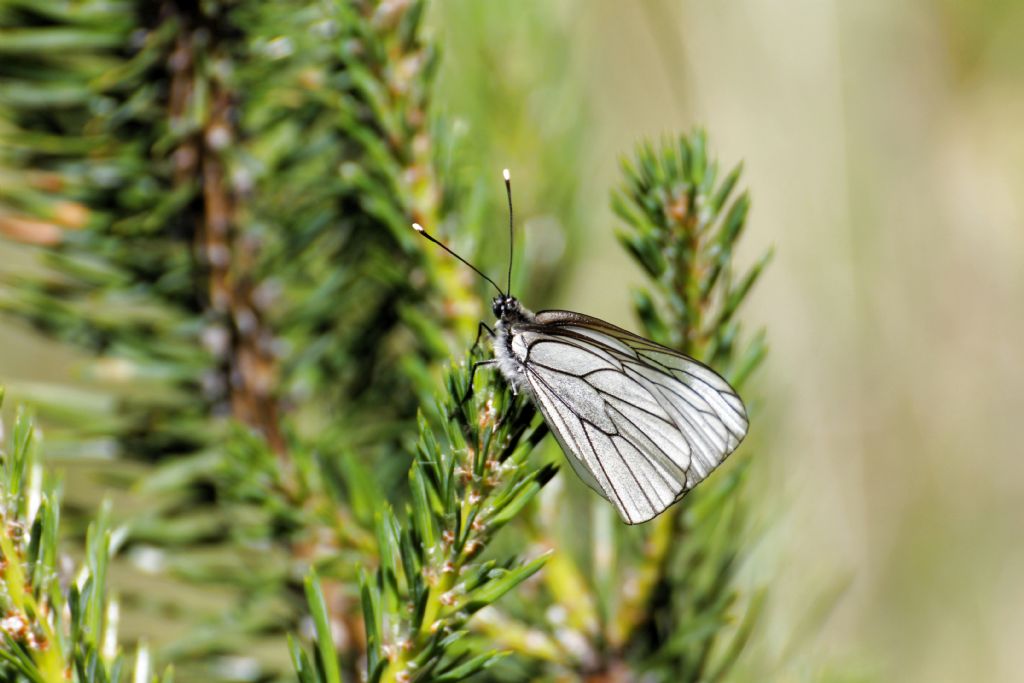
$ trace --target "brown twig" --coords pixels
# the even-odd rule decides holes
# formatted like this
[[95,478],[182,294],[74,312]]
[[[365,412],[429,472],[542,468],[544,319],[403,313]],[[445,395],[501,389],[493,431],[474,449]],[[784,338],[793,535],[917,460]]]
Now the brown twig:
[[[287,449],[281,428],[277,391],[278,369],[273,350],[273,333],[265,323],[254,295],[256,285],[253,272],[258,256],[258,246],[241,231],[238,222],[238,197],[231,184],[224,155],[237,136],[232,121],[233,96],[227,86],[215,77],[208,83],[210,102],[209,115],[200,132],[183,138],[174,153],[174,183],[180,185],[193,182],[198,173],[201,183],[201,204],[196,217],[195,246],[197,260],[206,271],[206,300],[202,303],[212,318],[211,327],[222,332],[211,336],[208,346],[220,363],[219,371],[232,416],[260,433],[278,456],[285,456]],[[192,103],[195,79],[205,77],[196,70],[196,52],[197,48],[192,30],[182,30],[170,60],[171,80],[169,107],[172,121],[182,121]],[[226,337],[226,343],[215,341]]]

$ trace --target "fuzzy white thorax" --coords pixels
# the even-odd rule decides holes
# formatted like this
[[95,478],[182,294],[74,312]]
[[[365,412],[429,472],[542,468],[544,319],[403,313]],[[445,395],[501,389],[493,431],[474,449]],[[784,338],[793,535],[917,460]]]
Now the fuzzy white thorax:
[[517,324],[534,322],[535,314],[522,306],[515,299],[511,299],[512,306],[497,320],[493,342],[493,354],[499,370],[516,395],[521,391],[529,391],[529,383],[526,376],[525,363],[528,351],[521,336],[516,335],[513,328]]

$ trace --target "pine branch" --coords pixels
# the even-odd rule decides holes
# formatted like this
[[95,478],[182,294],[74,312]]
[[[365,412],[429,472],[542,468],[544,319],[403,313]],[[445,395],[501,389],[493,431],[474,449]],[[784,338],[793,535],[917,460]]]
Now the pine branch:
[[[109,505],[105,506],[88,531],[84,564],[77,573],[71,572],[60,544],[60,484],[49,472],[45,472],[39,458],[39,432],[25,412],[19,407],[9,443],[0,446],[0,592],[0,675],[5,681],[43,683],[104,683],[117,678],[128,662],[117,641],[117,603],[109,598],[106,579],[110,557],[124,532],[111,528]],[[135,681],[172,681],[170,670],[162,677],[152,675],[148,649],[143,645],[136,650],[133,675]],[[3,390],[0,386],[0,406],[3,401]]]
[[[475,613],[492,604],[541,568],[547,556],[542,553],[530,560],[518,560],[513,554],[487,560],[483,556],[495,533],[517,516],[557,470],[553,465],[528,466],[527,457],[546,432],[545,427],[530,427],[535,413],[529,401],[515,398],[495,379],[471,401],[463,402],[469,380],[467,366],[480,357],[473,355],[446,375],[447,395],[438,410],[448,416],[439,433],[421,417],[418,456],[410,471],[411,501],[401,515],[385,509],[376,519],[380,565],[374,575],[362,578],[362,599],[368,648],[367,679],[371,681],[460,681],[492,665],[501,654],[481,645],[466,645],[464,628]],[[302,681],[334,681],[320,661],[311,667],[311,659],[293,647],[293,659]],[[315,617],[321,609],[315,590],[309,601]],[[318,628],[318,652],[325,652],[324,629]]]
[[[630,681],[639,678],[667,681],[726,680],[757,620],[763,596],[740,596],[733,585],[746,540],[746,500],[743,494],[748,456],[741,452],[685,499],[648,524],[633,528],[620,525],[604,501],[593,501],[589,535],[583,551],[579,547],[580,521],[563,525],[564,509],[542,510],[527,528],[533,544],[557,548],[542,573],[547,599],[540,605],[509,605],[510,611],[490,609],[486,619],[475,622],[477,631],[518,655],[506,676],[527,680],[567,670],[588,681]],[[613,196],[613,206],[627,226],[619,238],[652,279],[652,289],[636,292],[636,310],[649,337],[711,363],[738,387],[764,356],[763,334],[744,344],[734,314],[765,265],[765,258],[740,277],[733,276],[733,253],[747,216],[747,196],[733,197],[739,174],[738,169],[719,180],[716,166],[707,160],[702,133],[639,148],[635,162],[624,162],[625,183]]]
[[[451,667],[496,666],[495,644],[520,655],[520,671],[513,678],[537,677],[555,670],[573,670],[585,680],[630,680],[642,674],[656,680],[725,680],[755,625],[763,597],[757,594],[742,605],[732,583],[745,540],[744,461],[733,463],[680,504],[644,528],[595,528],[596,557],[593,594],[587,593],[588,574],[563,547],[548,559],[542,579],[562,616],[552,624],[534,608],[513,617],[496,608],[490,598],[478,602],[488,612],[467,625],[488,639],[426,640],[445,621],[433,619],[446,604],[457,612],[461,597],[451,591],[461,570],[476,576],[453,548],[431,564],[437,529],[423,519],[424,501],[432,501],[451,489],[450,480],[438,475],[428,495],[421,492],[421,473],[454,471],[425,424],[421,425],[421,459],[413,466],[413,504],[406,522],[387,514],[377,528],[383,564],[374,579],[363,582],[363,603],[370,657],[369,680],[425,680],[450,675]],[[631,227],[621,238],[653,278],[657,294],[638,293],[638,309],[649,335],[699,357],[710,358],[738,384],[764,354],[759,340],[739,354],[734,312],[763,267],[763,260],[749,274],[733,278],[731,257],[748,209],[745,195],[732,200],[738,171],[718,183],[714,166],[706,161],[702,134],[655,148],[641,147],[636,168],[628,165],[626,187],[616,197],[615,206]],[[463,489],[456,505],[447,505],[450,541],[456,541],[467,503]],[[530,530],[536,547],[550,547],[549,521],[541,519]],[[445,414],[454,415],[455,400],[465,391],[462,381],[449,379],[449,398]],[[321,668],[295,655],[298,670],[308,672]],[[470,445],[481,438],[465,431],[476,419],[461,422],[465,439]],[[736,626],[733,614],[738,608],[746,611]],[[458,444],[458,434],[448,425],[449,439]]]
[[[435,141],[427,107],[437,54],[419,38],[423,2],[192,3],[86,0],[73,6],[11,2],[0,3],[0,54],[5,96],[0,107],[0,234],[37,252],[46,269],[0,273],[0,310],[97,357],[87,373],[117,399],[111,408],[67,409],[70,400],[40,401],[45,416],[63,424],[72,435],[69,446],[85,451],[87,433],[115,439],[119,455],[159,466],[143,477],[142,492],[161,502],[133,524],[132,541],[173,550],[172,571],[199,582],[225,582],[225,561],[201,550],[214,545],[231,548],[228,575],[286,597],[309,564],[320,564],[331,603],[355,602],[334,580],[351,581],[351,556],[372,564],[372,513],[360,498],[369,487],[392,493],[407,463],[399,436],[430,381],[431,368],[448,354],[448,337],[475,324],[478,301],[452,263],[416,245],[408,227],[410,219],[437,226],[458,208],[434,174]],[[234,629],[267,629],[258,616],[237,613],[170,652],[208,654],[235,646]],[[258,539],[272,542],[274,561],[254,576],[244,565]],[[470,303],[451,307],[444,297]]]
[[[744,226],[750,203],[746,193],[733,197],[740,171],[738,167],[719,181],[716,164],[708,161],[704,134],[664,141],[659,147],[641,145],[634,163],[624,162],[625,186],[614,195],[613,207],[629,228],[619,233],[620,240],[653,280],[657,295],[644,291],[635,292],[636,310],[649,336],[721,369],[737,388],[764,357],[763,333],[741,348],[735,314],[771,256],[767,255],[741,277],[733,276],[733,253]],[[626,570],[634,589],[620,600],[610,639],[615,648],[627,651],[639,667],[676,672],[674,680],[721,680],[735,661],[759,610],[760,598],[755,597],[724,655],[718,652],[719,643],[727,638],[730,611],[738,598],[731,584],[742,552],[744,521],[743,485],[748,457],[740,455],[736,464],[712,478],[680,504],[653,522],[645,536],[641,561]]]

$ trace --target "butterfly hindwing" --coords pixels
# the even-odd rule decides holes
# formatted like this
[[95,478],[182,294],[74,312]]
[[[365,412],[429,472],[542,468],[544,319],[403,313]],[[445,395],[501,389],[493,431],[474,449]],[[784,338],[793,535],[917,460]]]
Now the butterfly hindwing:
[[742,402],[727,382],[706,366],[686,356],[603,321],[569,311],[541,311],[532,322],[512,326],[512,352],[523,369],[533,397],[576,472],[591,487],[614,504],[625,522],[635,524],[653,519],[702,480],[734,450],[747,432],[748,422]]

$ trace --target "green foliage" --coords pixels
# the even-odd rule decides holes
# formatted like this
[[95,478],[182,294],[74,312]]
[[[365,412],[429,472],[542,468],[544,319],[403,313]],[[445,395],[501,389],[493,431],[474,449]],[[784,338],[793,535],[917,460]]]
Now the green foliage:
[[[436,429],[421,417],[418,455],[409,472],[411,496],[403,515],[378,506],[376,530],[379,565],[375,574],[360,579],[367,648],[367,680],[372,682],[422,680],[457,681],[490,667],[501,654],[482,645],[467,646],[465,629],[472,614],[493,603],[543,567],[545,555],[522,561],[510,553],[488,558],[483,557],[495,532],[516,518],[556,472],[554,465],[532,466],[526,460],[547,429],[532,425],[535,412],[531,404],[492,383],[482,392],[475,390],[473,400],[465,400],[470,389],[468,365],[480,357],[473,354],[446,374],[447,395],[436,411],[446,417]],[[307,582],[307,597],[317,625],[318,658],[315,669],[306,655],[293,649],[293,658],[303,680],[330,682],[336,679],[319,662],[329,654],[324,639],[323,598],[315,578]]]
[[[593,217],[591,197],[579,188],[593,185],[579,171],[588,167],[595,149],[593,126],[604,95],[585,88],[586,66],[579,64],[570,38],[579,29],[579,13],[568,5],[540,0],[518,0],[514,3],[483,3],[472,0],[447,0],[430,4],[431,26],[445,50],[436,88],[438,107],[452,122],[453,134],[448,142],[451,157],[442,169],[447,182],[455,176],[470,198],[461,213],[493,235],[504,227],[501,220],[506,208],[504,189],[495,180],[499,166],[510,167],[515,187],[516,210],[522,218],[518,225],[516,261],[512,289],[524,302],[547,299],[567,284],[566,272],[573,269],[584,250],[573,248],[584,243]],[[492,238],[473,262],[489,273],[504,273],[508,255],[502,240]],[[458,224],[457,234],[466,233],[466,222]]]
[[[449,355],[449,331],[470,329],[477,302],[449,262],[415,244],[410,221],[433,225],[455,215],[454,195],[437,183],[428,105],[437,55],[419,39],[422,2],[133,2],[30,3],[1,0],[0,10],[0,230],[41,266],[0,271],[0,310],[95,357],[85,371],[100,399],[69,410],[68,392],[36,393],[42,414],[68,435],[69,455],[89,457],[96,444],[89,436],[115,440],[117,455],[148,464],[137,486],[154,504],[133,520],[131,542],[169,550],[171,572],[194,583],[246,585],[237,609],[199,628],[169,651],[176,657],[211,657],[235,649],[239,636],[295,624],[299,575],[326,556],[328,574],[351,581],[353,563],[372,563],[373,512],[366,500],[367,483],[390,491],[402,482],[408,458],[400,440],[421,398],[432,395],[434,362]],[[256,573],[246,567],[269,555]]]
[[[5,155],[0,205],[0,230],[23,242],[47,245],[48,272],[9,279],[2,306],[39,329],[100,355],[95,374],[118,384],[156,379],[160,391],[135,394],[120,404],[123,452],[150,461],[197,451],[219,436],[205,416],[228,413],[262,433],[278,452],[285,450],[280,400],[302,397],[303,415],[292,421],[323,442],[378,443],[379,433],[350,428],[363,423],[363,408],[380,422],[380,410],[412,414],[411,377],[419,377],[415,361],[448,354],[436,322],[424,318],[415,305],[436,290],[408,276],[424,263],[408,228],[411,219],[434,225],[451,207],[434,177],[426,103],[436,58],[417,38],[422,3],[389,6],[372,3],[164,3],[155,17],[147,4],[96,2],[78,5],[4,2],[3,20],[21,40],[2,42],[10,56],[0,69],[6,92],[32,92],[28,100],[8,97],[2,118]],[[41,52],[48,36],[66,36],[59,53]],[[68,81],[76,84],[75,98],[54,93]],[[453,296],[463,291],[454,280],[441,289]],[[62,102],[51,117],[40,109]],[[411,398],[395,407],[395,394]]]
[[726,367],[731,382],[740,385],[765,355],[762,335],[740,353],[737,349],[739,325],[734,316],[772,256],[769,252],[740,277],[733,276],[735,249],[746,223],[750,200],[745,193],[734,197],[741,170],[737,167],[720,180],[717,165],[708,160],[704,133],[697,133],[692,136],[666,141],[657,148],[649,144],[641,145],[634,161],[623,161],[625,183],[613,196],[613,208],[629,228],[619,233],[620,241],[654,282],[656,295],[642,290],[635,292],[635,309],[650,337],[701,359],[717,368]]
[[[31,531],[27,541],[5,536],[5,601],[55,647],[32,649],[26,635],[2,651],[8,670],[47,681],[70,666],[81,680],[116,680],[122,661],[111,647],[106,578],[112,538],[132,553],[157,552],[164,572],[213,609],[181,609],[181,637],[159,644],[154,657],[201,681],[239,677],[218,664],[226,657],[252,657],[259,677],[282,678],[291,665],[301,681],[532,680],[643,675],[655,680],[724,680],[756,619],[760,599],[739,600],[733,584],[746,529],[743,455],[669,512],[643,528],[622,528],[605,502],[562,481],[539,494],[556,472],[537,447],[547,431],[527,400],[513,396],[493,374],[479,374],[469,401],[470,365],[484,357],[475,350],[447,371],[441,365],[473,332],[481,305],[463,268],[439,250],[424,250],[408,226],[413,220],[480,243],[482,220],[463,221],[466,183],[437,180],[448,139],[430,112],[437,52],[419,36],[424,3],[330,0],[190,2],[0,0],[0,234],[17,244],[27,264],[0,269],[0,311],[86,354],[87,398],[50,386],[30,397],[64,440],[67,457],[89,459],[101,438],[117,458],[102,468],[139,510],[105,509],[86,537],[86,569],[73,584],[58,579],[56,486],[33,464],[28,423],[21,419],[5,461],[4,519]],[[700,134],[640,149],[613,204],[626,225],[621,240],[653,282],[636,296],[636,310],[649,336],[707,361],[740,385],[765,354],[761,336],[744,345],[735,314],[766,263],[734,278],[732,257],[747,216],[747,198],[733,196],[739,172],[719,178]],[[572,209],[571,192],[553,198]],[[540,282],[556,271],[542,264]]]
[[[642,675],[651,680],[728,681],[759,616],[764,595],[740,596],[734,583],[748,536],[744,490],[748,459],[742,454],[684,500],[651,523],[638,528],[619,525],[605,502],[596,500],[586,544],[594,548],[591,564],[573,549],[582,528],[580,519],[556,519],[547,507],[513,504],[496,519],[515,522],[513,547],[554,547],[541,572],[542,593],[531,589],[529,599],[494,602],[508,589],[504,581],[463,600],[445,593],[452,583],[436,568],[443,559],[463,590],[472,589],[481,570],[458,562],[467,504],[465,494],[451,494],[453,477],[435,475],[425,487],[423,472],[453,472],[459,458],[486,453],[486,446],[463,451],[465,444],[486,443],[477,429],[488,424],[456,408],[466,389],[463,364],[449,375],[447,404],[436,412],[452,419],[443,423],[448,438],[440,445],[429,423],[421,421],[420,459],[411,468],[412,503],[403,521],[386,511],[378,524],[381,570],[362,582],[370,680],[455,680],[490,665],[483,679],[552,680],[571,672],[575,678]],[[706,160],[702,133],[658,146],[641,146],[635,165],[624,164],[626,178],[613,203],[627,225],[620,238],[652,278],[653,289],[636,292],[637,310],[649,336],[700,358],[711,359],[739,386],[764,356],[763,334],[743,345],[734,314],[767,261],[763,259],[739,278],[733,275],[732,255],[746,218],[747,196],[732,197],[740,173],[734,171],[719,183],[716,168]],[[438,593],[458,616],[456,638],[423,633]],[[439,528],[445,528],[437,509],[444,510],[453,548],[433,558]],[[506,389],[487,398],[488,406],[515,405]],[[295,655],[299,671],[320,671],[307,656]],[[486,615],[468,621],[471,612],[486,606]],[[547,476],[544,469],[534,470],[538,486]],[[509,656],[497,660],[495,645]],[[537,567],[518,565],[523,575]]]
[[[61,486],[51,474],[44,472],[39,456],[38,433],[32,420],[19,408],[8,444],[0,444],[0,628],[0,678],[11,683],[104,683],[125,680],[130,662],[117,643],[117,603],[110,600],[106,583],[110,555],[124,530],[112,529],[108,505],[103,508],[97,520],[90,525],[86,540],[84,565],[74,572],[60,546]],[[148,649],[141,645],[134,654],[133,681],[171,682],[170,670],[162,677],[152,676]],[[4,393],[0,387],[0,405]]]
[[[737,168],[720,180],[717,165],[708,159],[705,135],[700,132],[654,145],[641,145],[634,161],[623,162],[624,184],[613,196],[613,207],[627,227],[619,233],[620,240],[652,280],[653,291],[635,291],[635,309],[649,337],[715,366],[739,389],[764,357],[764,333],[742,345],[735,314],[771,257],[768,253],[747,272],[734,277],[734,250],[744,228],[750,201],[745,193],[734,196],[741,169]],[[642,535],[645,545],[644,560],[632,569],[638,589],[620,602],[616,638],[641,670],[652,670],[659,681],[723,681],[736,661],[757,618],[762,601],[760,594],[741,607],[746,613],[733,628],[738,596],[733,585],[744,542],[746,503],[743,492],[749,453],[745,449],[728,466],[659,518]]]

